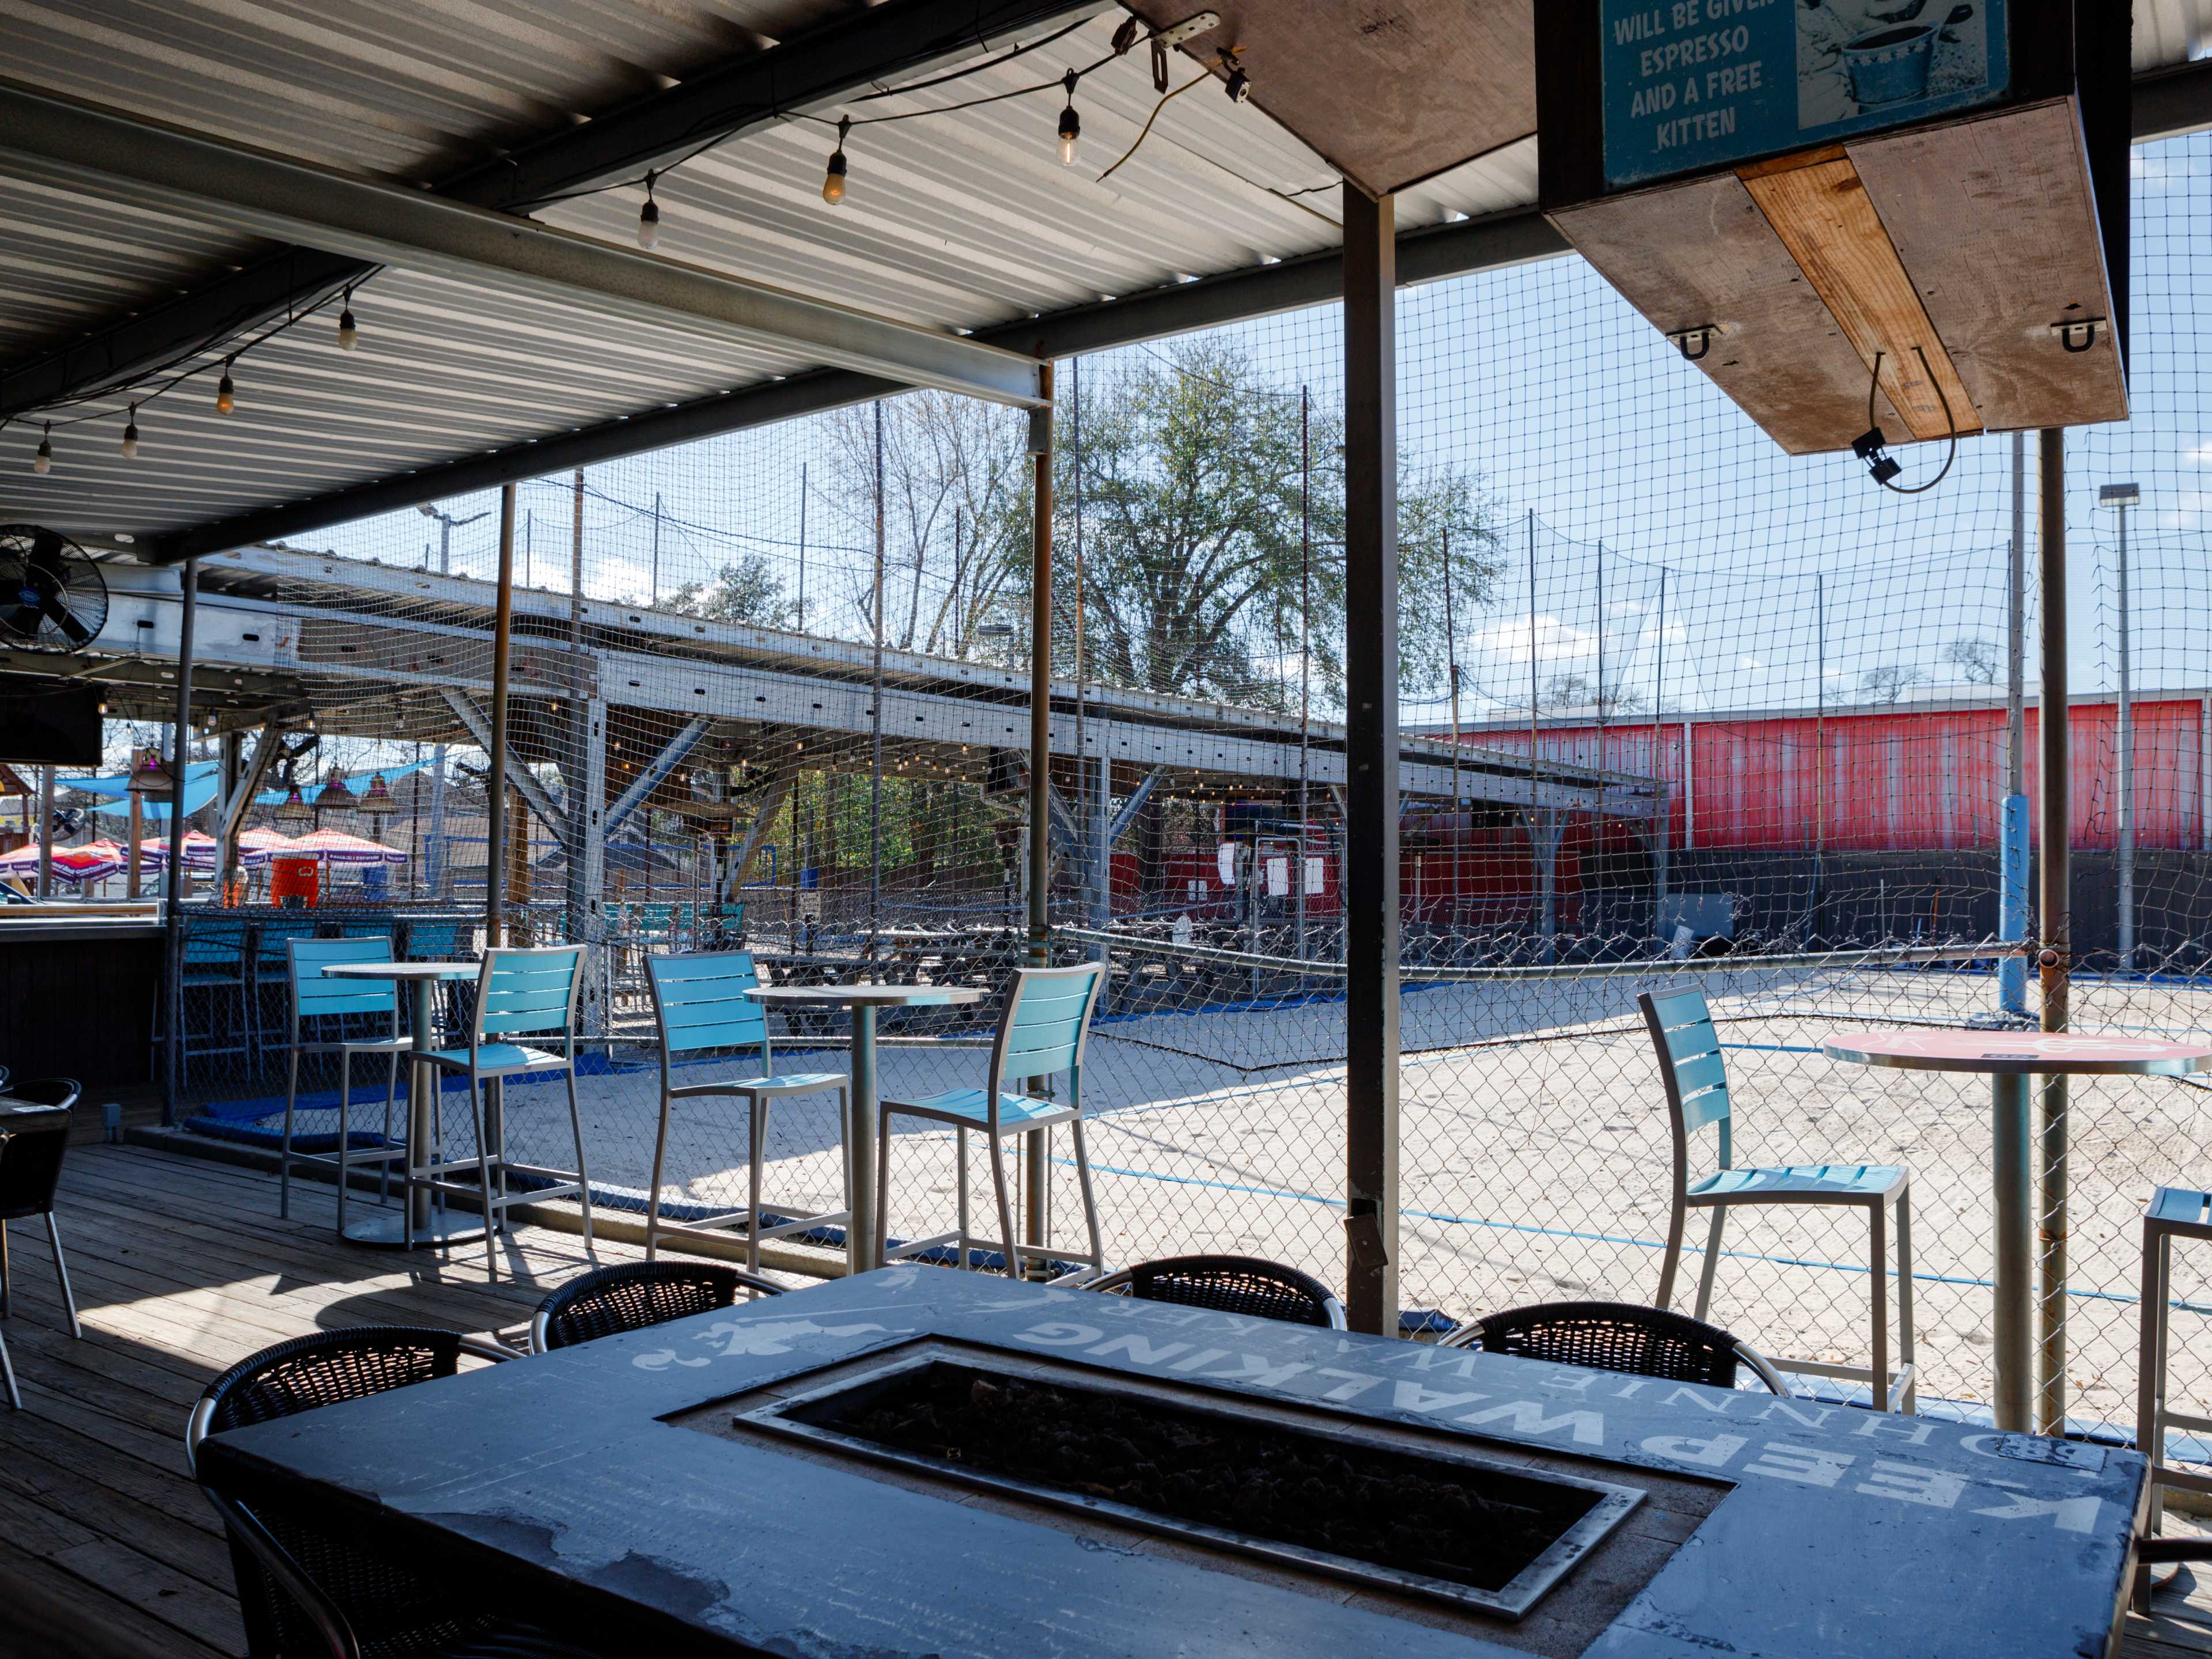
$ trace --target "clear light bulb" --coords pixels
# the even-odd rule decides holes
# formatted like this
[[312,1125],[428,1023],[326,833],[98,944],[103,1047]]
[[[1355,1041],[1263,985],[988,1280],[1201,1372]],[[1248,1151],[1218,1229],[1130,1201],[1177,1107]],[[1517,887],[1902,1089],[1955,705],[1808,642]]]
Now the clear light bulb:
[[1062,112],[1058,130],[1058,145],[1059,159],[1063,165],[1071,166],[1076,161],[1080,129],[1079,116],[1071,105]]
[[656,202],[649,198],[641,208],[637,226],[637,241],[641,249],[650,250],[656,246],[660,236],[660,216]]
[[140,436],[135,416],[135,405],[131,405],[130,416],[121,439],[120,452],[125,459],[135,459],[139,453]]
[[41,475],[50,472],[52,465],[52,451],[49,426],[44,429],[41,441],[35,452],[33,465],[35,472]]
[[355,317],[349,306],[342,310],[337,325],[337,343],[340,350],[350,352],[356,349],[358,343],[358,331]]
[[214,405],[217,413],[227,416],[234,411],[235,405],[235,388],[227,364],[219,381]]

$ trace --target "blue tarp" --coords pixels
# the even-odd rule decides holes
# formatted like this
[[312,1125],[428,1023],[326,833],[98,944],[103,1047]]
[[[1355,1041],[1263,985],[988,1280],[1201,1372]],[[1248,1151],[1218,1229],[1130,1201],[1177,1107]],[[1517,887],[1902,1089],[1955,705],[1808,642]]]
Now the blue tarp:
[[[59,786],[113,801],[113,805],[94,805],[91,810],[106,815],[127,816],[129,775],[58,778]],[[187,817],[215,799],[220,786],[219,763],[210,761],[187,763],[183,799]],[[344,776],[347,786],[357,793],[379,772],[388,781],[435,764],[432,759],[398,766],[370,768]],[[167,821],[168,803],[150,797],[143,804],[144,817],[150,821]],[[254,798],[254,805],[270,806],[282,805],[287,794],[282,788],[258,793]]]

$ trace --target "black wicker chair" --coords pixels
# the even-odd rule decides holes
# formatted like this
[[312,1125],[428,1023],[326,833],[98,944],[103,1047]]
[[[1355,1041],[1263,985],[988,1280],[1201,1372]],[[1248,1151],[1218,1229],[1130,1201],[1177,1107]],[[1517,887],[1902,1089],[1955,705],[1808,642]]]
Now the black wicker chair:
[[742,1290],[756,1296],[782,1294],[783,1287],[767,1279],[735,1267],[694,1261],[658,1260],[609,1267],[584,1273],[546,1297],[532,1319],[531,1351],[538,1354],[735,1304]]
[[[10,1087],[0,1106],[0,1319],[12,1314],[12,1290],[7,1223],[41,1216],[46,1226],[72,1337],[82,1337],[53,1209],[59,1174],[69,1137],[71,1109],[79,1096],[79,1084],[70,1079],[31,1079]],[[21,1403],[3,1341],[0,1340],[0,1379],[11,1407],[20,1410]]]
[[[306,1526],[290,1516],[264,1516],[203,1481],[203,1489],[224,1518],[252,1659],[595,1659],[590,1651],[557,1639],[364,1547],[355,1536]],[[198,1448],[208,1435],[455,1374],[463,1352],[494,1360],[515,1358],[504,1349],[447,1331],[403,1327],[367,1327],[319,1334],[277,1345],[248,1358],[210,1384],[191,1413],[185,1436],[188,1458],[197,1476]]]
[[1089,1282],[1083,1288],[1134,1297],[1340,1330],[1346,1328],[1345,1311],[1340,1301],[1321,1283],[1295,1268],[1261,1259],[1232,1255],[1190,1255],[1137,1264]]
[[1774,1395],[1787,1395],[1787,1387],[1767,1359],[1727,1332],[1682,1314],[1634,1304],[1601,1302],[1570,1302],[1540,1305],[1495,1314],[1455,1330],[1439,1346],[1469,1348],[1583,1367],[1726,1388],[1735,1386],[1739,1367],[1748,1367]]

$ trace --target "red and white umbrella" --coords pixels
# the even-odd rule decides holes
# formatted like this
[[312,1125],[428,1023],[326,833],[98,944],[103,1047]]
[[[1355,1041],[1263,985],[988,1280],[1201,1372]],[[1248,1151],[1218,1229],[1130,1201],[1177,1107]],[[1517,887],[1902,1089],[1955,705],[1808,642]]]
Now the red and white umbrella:
[[[184,856],[187,868],[210,872],[217,867],[220,844],[215,838],[199,831],[192,830],[185,835]],[[266,863],[270,854],[267,849],[249,844],[247,838],[253,831],[240,836],[239,861],[241,867],[257,867]],[[158,845],[158,855],[166,863],[167,847],[165,840]]]
[[[128,860],[124,848],[112,841],[98,840],[83,845],[55,848],[52,861],[54,878],[73,885],[100,880],[125,870]],[[33,842],[0,857],[0,876],[36,877],[39,863],[39,847]],[[141,868],[158,868],[158,860],[149,858],[142,847]]]
[[292,839],[284,848],[270,849],[270,855],[278,858],[313,858],[333,866],[359,866],[405,863],[409,854],[372,840],[326,828]]

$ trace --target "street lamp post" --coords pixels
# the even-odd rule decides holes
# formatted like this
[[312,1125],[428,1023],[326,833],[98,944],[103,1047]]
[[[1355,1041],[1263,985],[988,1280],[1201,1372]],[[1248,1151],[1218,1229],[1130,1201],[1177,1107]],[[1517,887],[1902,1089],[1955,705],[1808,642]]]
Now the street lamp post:
[[441,528],[439,571],[441,574],[450,574],[450,550],[452,533],[454,528],[468,525],[490,515],[489,511],[457,518],[428,503],[419,503],[416,510],[422,515],[437,522]]
[[2118,627],[2118,683],[2117,702],[2118,792],[2116,869],[2118,890],[2118,952],[2121,972],[2133,972],[2136,962],[2135,848],[2135,778],[2131,699],[2131,629],[2127,510],[2140,502],[2139,485],[2131,482],[2101,486],[2099,494],[2099,506],[2114,508],[2118,522],[2117,568]]

